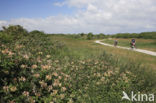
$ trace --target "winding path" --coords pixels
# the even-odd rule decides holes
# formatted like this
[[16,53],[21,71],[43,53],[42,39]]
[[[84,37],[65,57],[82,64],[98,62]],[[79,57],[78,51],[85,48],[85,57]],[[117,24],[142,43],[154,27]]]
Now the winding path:
[[[140,49],[132,49],[135,51],[143,53],[154,56],[156,56],[156,52],[146,50]],[[109,44],[101,42],[103,40],[97,40],[94,42],[102,45],[114,47],[114,45]],[[117,48],[128,49],[126,50],[131,50],[131,48],[125,47],[117,46]]]

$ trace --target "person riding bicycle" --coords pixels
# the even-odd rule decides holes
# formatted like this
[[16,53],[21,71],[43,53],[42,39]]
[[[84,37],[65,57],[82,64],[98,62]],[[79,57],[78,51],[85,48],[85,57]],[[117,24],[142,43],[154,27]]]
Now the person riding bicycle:
[[131,48],[135,48],[135,43],[136,43],[135,39],[132,39],[130,45],[131,43]]
[[114,46],[117,46],[118,42],[116,39],[114,42]]

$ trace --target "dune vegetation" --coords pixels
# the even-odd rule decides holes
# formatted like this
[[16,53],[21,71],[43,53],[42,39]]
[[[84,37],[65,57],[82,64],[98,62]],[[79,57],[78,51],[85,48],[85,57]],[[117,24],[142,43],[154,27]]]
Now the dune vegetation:
[[[156,57],[154,57],[138,53],[107,47],[102,46],[93,42],[92,37],[94,37],[91,33],[87,36],[81,34],[82,38],[78,36],[57,34],[58,35],[50,35],[40,31],[35,30],[30,32],[18,25],[15,26],[3,27],[3,29],[0,33],[0,87],[0,96],[1,102],[8,103],[131,103],[131,101],[123,100],[121,99],[123,95],[121,91],[125,91],[129,94],[131,91],[143,93],[156,93],[156,80],[155,63]],[[101,34],[101,38],[105,38],[109,37]],[[93,38],[98,40],[100,38]],[[141,57],[140,59],[137,57]]]

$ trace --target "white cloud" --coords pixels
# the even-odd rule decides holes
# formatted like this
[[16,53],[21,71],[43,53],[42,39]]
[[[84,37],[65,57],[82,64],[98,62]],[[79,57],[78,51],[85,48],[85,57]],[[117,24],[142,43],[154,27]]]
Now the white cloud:
[[3,25],[14,24],[18,24],[22,25],[29,30],[32,30],[37,29],[42,30],[46,32],[57,33],[73,33],[88,32],[101,33],[99,32],[107,33],[128,32],[137,32],[148,31],[152,31],[156,30],[156,1],[154,0],[66,0],[63,2],[58,2],[53,5],[57,6],[61,6],[65,5],[70,7],[74,7],[78,9],[78,13],[77,11],[74,16],[61,15],[57,16],[53,16],[45,18],[41,18],[35,19],[37,18],[31,19],[25,18],[15,19],[8,21],[0,21],[0,26]]

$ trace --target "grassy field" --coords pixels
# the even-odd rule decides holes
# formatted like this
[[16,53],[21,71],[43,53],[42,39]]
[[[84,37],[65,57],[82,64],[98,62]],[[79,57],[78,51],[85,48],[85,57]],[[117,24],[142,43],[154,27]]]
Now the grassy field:
[[[4,31],[0,33],[0,48],[1,46],[0,55],[0,78],[0,94],[1,102],[12,103],[16,102],[17,103],[79,103],[131,103],[131,101],[123,100],[121,99],[123,95],[122,90],[130,94],[132,90],[136,93],[156,93],[156,74],[155,70],[156,64],[156,57],[151,56],[140,53],[130,51],[111,47],[108,47],[94,43],[94,40],[86,40],[76,39],[68,36],[62,35],[47,35],[41,32],[27,32],[23,31],[21,34],[21,27],[19,33],[17,28],[13,26],[13,30],[8,28]],[[15,32],[16,35],[13,35],[14,30]]]
[[[136,48],[144,49],[147,50],[156,51],[156,40],[154,39],[136,39]],[[114,45],[112,44],[114,44],[114,40],[118,40],[118,44],[119,46],[130,47],[130,45],[131,39],[127,39],[117,38],[118,39],[113,38],[111,39],[105,39],[104,42],[107,43]]]
[[[156,70],[156,57],[141,53],[140,53],[133,51],[125,50],[117,48],[104,46],[99,44],[94,43],[95,40],[79,40],[70,38],[63,36],[52,36],[52,40],[57,40],[62,42],[66,44],[72,51],[71,53],[76,53],[75,55],[79,56],[81,58],[92,57],[93,55],[96,56],[100,55],[103,51],[105,51],[110,54],[111,54],[117,58],[123,58],[121,59],[124,63],[124,61],[133,61],[137,63],[141,63],[144,66],[146,66],[151,69],[151,68]],[[107,40],[111,42],[106,42],[109,43],[113,43],[113,40]]]

